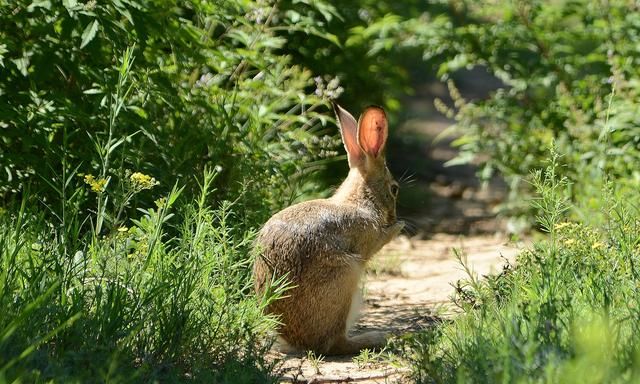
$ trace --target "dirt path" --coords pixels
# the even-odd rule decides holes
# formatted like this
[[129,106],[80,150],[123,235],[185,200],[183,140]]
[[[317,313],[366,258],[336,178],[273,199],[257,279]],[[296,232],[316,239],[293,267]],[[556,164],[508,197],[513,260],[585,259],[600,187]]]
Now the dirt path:
[[[396,177],[412,179],[410,183],[402,183],[398,211],[400,217],[408,223],[408,232],[386,246],[371,264],[365,287],[365,303],[360,321],[352,332],[356,333],[372,330],[385,331],[396,335],[416,331],[431,326],[436,316],[451,316],[455,309],[450,299],[457,281],[468,277],[452,250],[458,249],[466,256],[468,265],[474,273],[481,276],[500,269],[506,260],[513,261],[519,250],[518,246],[507,243],[506,223],[496,217],[496,209],[506,198],[506,187],[500,179],[494,178],[483,187],[475,176],[477,170],[474,164],[446,167],[445,163],[457,155],[457,151],[450,145],[454,138],[435,140],[452,122],[438,115],[433,108],[433,101],[436,96],[448,102],[447,91],[442,83],[429,81],[416,88],[416,95],[406,101],[407,112],[389,145],[389,166]],[[282,382],[303,383],[407,383],[407,369],[400,364],[364,356],[330,357],[319,358],[305,355],[286,355],[281,369]],[[479,98],[496,85],[487,79],[479,80],[484,74],[471,72],[466,75],[466,81],[474,85],[465,89],[464,76],[460,89],[465,98]]]

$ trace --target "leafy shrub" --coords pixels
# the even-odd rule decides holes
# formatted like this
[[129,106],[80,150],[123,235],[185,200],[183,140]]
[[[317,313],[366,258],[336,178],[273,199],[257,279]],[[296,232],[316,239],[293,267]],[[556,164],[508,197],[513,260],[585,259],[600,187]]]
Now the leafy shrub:
[[[410,84],[411,77],[410,72],[420,60],[420,46],[411,35],[402,33],[407,30],[405,23],[417,23],[426,22],[419,17],[428,10],[437,13],[445,11],[446,7],[415,1],[396,2],[363,0],[346,0],[337,6],[325,1],[284,1],[281,5],[283,19],[297,27],[285,30],[282,34],[290,42],[287,51],[299,62],[312,69],[314,73],[325,75],[330,78],[317,78],[318,83],[330,87],[337,82],[344,92],[340,99],[350,109],[359,110],[368,104],[384,105],[392,114],[401,110],[402,98],[412,91]],[[323,33],[319,33],[312,20],[320,21]]]
[[206,164],[220,168],[212,198],[233,198],[244,191],[247,216],[262,219],[268,211],[297,196],[299,176],[310,169],[305,164],[333,155],[334,139],[324,135],[324,117],[314,111],[325,103],[313,93],[312,72],[292,63],[290,57],[278,54],[287,41],[274,33],[278,28],[275,18],[258,16],[250,2],[230,1],[213,4],[208,2],[132,0],[84,3],[71,0],[62,2],[0,2],[0,123],[3,138],[0,142],[1,191],[8,200],[27,184],[60,216],[58,202],[66,196],[63,190],[83,182],[70,176],[76,172],[96,175],[105,180],[126,179],[125,170],[140,171],[153,175],[166,187],[181,179],[187,186],[187,193],[196,189],[193,176],[201,173]]

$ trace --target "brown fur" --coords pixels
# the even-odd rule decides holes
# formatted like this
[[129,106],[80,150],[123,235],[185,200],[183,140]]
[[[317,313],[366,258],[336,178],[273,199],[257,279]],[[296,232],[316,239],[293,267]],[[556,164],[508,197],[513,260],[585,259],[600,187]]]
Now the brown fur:
[[254,267],[255,286],[258,293],[263,292],[272,279],[285,276],[293,286],[284,297],[270,304],[266,311],[280,316],[281,326],[277,332],[294,349],[310,350],[324,354],[352,354],[364,348],[382,347],[385,342],[384,335],[373,332],[349,338],[347,324],[354,296],[358,292],[360,279],[366,263],[384,245],[401,231],[403,223],[397,221],[395,208],[397,185],[385,164],[384,150],[387,134],[386,118],[381,108],[373,107],[367,108],[356,130],[354,117],[336,105],[336,111],[349,157],[350,169],[349,175],[332,197],[304,202],[284,209],[269,219],[258,235],[257,246],[260,252]]

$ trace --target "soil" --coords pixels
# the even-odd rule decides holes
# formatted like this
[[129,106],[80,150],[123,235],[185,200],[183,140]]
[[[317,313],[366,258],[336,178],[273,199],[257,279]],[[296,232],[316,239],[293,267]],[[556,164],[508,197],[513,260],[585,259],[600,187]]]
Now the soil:
[[[433,100],[437,97],[448,103],[446,86],[440,82],[429,81],[416,88],[416,94],[405,101],[407,112],[389,144],[389,166],[394,174],[403,180],[410,174],[411,183],[401,182],[400,199],[398,203],[398,214],[408,224],[406,233],[390,243],[372,261],[365,285],[365,302],[360,319],[352,333],[375,330],[388,332],[393,335],[415,332],[430,326],[439,319],[455,316],[456,308],[451,299],[458,281],[468,276],[453,249],[466,258],[466,264],[474,274],[480,276],[499,271],[507,261],[513,262],[522,246],[509,242],[505,222],[496,215],[497,209],[506,197],[507,187],[497,176],[484,186],[476,178],[476,164],[449,166],[444,165],[458,154],[451,144],[455,137],[441,138],[442,134],[453,122],[434,111]],[[316,358],[305,355],[279,355],[284,360],[280,367],[281,381],[292,383],[401,383],[410,382],[407,367],[398,362],[353,356]],[[498,85],[486,77],[480,69],[463,75],[463,84],[476,83],[468,89],[460,88],[465,98],[479,98]]]

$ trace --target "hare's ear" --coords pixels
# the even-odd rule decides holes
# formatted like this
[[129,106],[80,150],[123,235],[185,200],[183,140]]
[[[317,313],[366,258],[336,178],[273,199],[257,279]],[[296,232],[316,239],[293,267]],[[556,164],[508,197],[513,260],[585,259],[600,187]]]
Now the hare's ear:
[[365,157],[362,148],[359,146],[357,136],[357,123],[355,119],[351,114],[336,103],[333,103],[333,107],[339,124],[343,143],[348,155],[348,161],[350,168],[354,168],[363,164]]
[[363,151],[368,155],[376,159],[382,157],[388,134],[388,124],[386,115],[384,111],[381,107],[371,106],[366,108],[359,121],[357,136],[358,142]]

